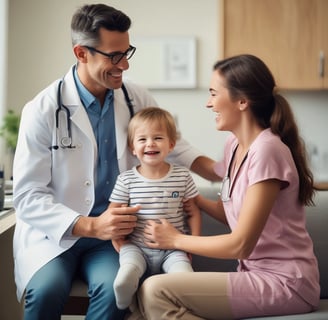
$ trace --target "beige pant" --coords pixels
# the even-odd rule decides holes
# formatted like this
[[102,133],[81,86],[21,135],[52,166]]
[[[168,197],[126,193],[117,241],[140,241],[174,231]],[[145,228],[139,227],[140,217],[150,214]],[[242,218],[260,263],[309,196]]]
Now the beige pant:
[[219,320],[220,319],[228,320],[233,318],[227,294],[227,273],[207,272],[195,272],[193,273],[177,273],[156,275],[146,279],[139,291],[138,296],[139,305],[128,319],[131,320],[139,320],[143,319],[152,320],[158,320],[163,319],[167,320],[180,319],[190,320],[211,319]]

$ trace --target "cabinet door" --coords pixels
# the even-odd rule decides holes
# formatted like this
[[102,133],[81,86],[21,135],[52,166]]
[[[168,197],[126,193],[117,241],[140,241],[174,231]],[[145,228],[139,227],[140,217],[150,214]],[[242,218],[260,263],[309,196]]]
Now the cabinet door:
[[276,80],[278,87],[289,89],[317,89],[323,87],[323,79],[319,77],[318,70],[320,46],[320,27],[319,23],[320,7],[318,0],[224,0],[224,39],[223,48],[225,57],[242,53],[254,54],[263,60],[270,68]]
[[319,66],[319,71],[323,80],[323,86],[326,90],[328,87],[328,21],[327,17],[328,13],[328,1],[326,0],[319,0],[319,22],[321,26],[320,31],[321,47],[320,45],[321,59],[322,59]]

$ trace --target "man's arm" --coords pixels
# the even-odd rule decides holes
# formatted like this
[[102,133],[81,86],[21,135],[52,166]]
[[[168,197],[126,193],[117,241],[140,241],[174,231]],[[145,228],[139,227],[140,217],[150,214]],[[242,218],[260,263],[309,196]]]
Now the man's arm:
[[190,169],[197,174],[205,179],[212,181],[221,181],[222,177],[217,176],[215,172],[214,171],[214,167],[215,161],[205,156],[198,156],[193,162]]

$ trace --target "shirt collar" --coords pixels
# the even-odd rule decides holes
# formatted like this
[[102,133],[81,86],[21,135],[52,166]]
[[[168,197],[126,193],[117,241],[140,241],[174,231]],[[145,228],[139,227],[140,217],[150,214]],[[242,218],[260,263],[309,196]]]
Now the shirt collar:
[[[74,69],[73,74],[76,86],[82,103],[85,107],[86,108],[90,108],[96,101],[97,100],[96,97],[87,90],[80,80],[77,71],[77,66],[74,66]],[[108,99],[111,99],[113,95],[113,90],[111,89],[109,89],[106,94],[106,98],[105,100],[107,103]]]

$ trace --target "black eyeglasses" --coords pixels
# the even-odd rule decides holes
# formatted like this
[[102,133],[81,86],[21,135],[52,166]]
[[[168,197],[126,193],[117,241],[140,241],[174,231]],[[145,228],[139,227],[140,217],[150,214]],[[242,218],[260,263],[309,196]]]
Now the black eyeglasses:
[[88,46],[84,46],[90,51],[93,51],[100,54],[105,56],[110,59],[112,64],[115,65],[119,63],[125,56],[128,61],[132,56],[133,56],[137,48],[130,45],[128,49],[124,52],[120,52],[106,53],[97,49],[93,47]]

